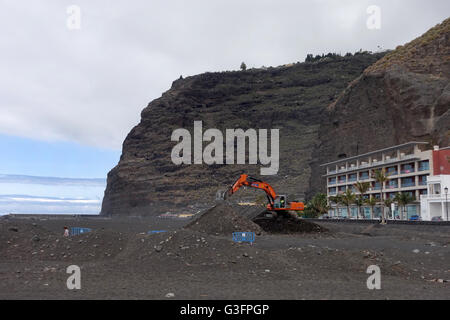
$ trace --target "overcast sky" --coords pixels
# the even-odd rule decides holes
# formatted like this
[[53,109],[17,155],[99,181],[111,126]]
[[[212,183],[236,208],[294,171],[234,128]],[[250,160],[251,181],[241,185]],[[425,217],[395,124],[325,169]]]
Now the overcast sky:
[[[111,149],[119,153],[124,137],[139,120],[141,110],[151,101],[170,88],[172,81],[181,75],[186,76],[209,71],[236,70],[243,60],[249,67],[274,66],[304,60],[307,53],[352,52],[362,49],[376,51],[379,45],[386,50],[412,40],[446,18],[450,10],[450,0],[385,0],[381,1],[349,0],[270,1],[168,0],[161,1],[121,0],[110,1],[54,0],[40,1],[0,0],[0,133],[7,137],[19,137],[48,142],[58,141],[74,143],[84,146]],[[381,29],[367,29],[367,7],[377,5],[381,10]],[[66,11],[71,4],[80,7],[80,29],[67,28],[68,19],[73,16]]]

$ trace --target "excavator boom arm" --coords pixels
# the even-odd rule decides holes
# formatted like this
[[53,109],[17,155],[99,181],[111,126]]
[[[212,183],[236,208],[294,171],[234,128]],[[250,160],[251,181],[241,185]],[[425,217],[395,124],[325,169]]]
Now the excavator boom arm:
[[242,174],[236,182],[232,185],[228,191],[228,195],[231,195],[238,191],[242,186],[246,186],[260,189],[264,190],[269,199],[269,200],[272,204],[277,195],[273,188],[268,184],[262,181],[252,178],[245,174]]
[[[263,190],[266,194],[269,202],[268,207],[269,210],[274,210],[278,211],[285,210],[304,211],[304,204],[301,202],[290,202],[288,206],[275,206],[275,200],[277,197],[275,190],[267,183],[248,176],[247,174],[242,174],[231,187],[227,190],[223,196],[224,200],[227,197],[232,195],[238,191],[242,186],[246,186]],[[284,203],[284,196],[280,196],[283,200]]]

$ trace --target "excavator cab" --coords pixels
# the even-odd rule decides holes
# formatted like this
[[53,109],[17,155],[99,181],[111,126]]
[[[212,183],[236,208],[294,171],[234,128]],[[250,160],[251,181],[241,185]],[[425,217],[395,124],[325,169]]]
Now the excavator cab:
[[274,207],[277,209],[282,209],[286,208],[286,196],[284,195],[278,195],[274,200]]

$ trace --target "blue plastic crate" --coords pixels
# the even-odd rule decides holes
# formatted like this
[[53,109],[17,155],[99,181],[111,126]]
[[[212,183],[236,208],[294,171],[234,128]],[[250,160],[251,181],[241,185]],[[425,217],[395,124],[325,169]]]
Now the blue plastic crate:
[[233,241],[236,242],[246,242],[253,243],[255,240],[255,233],[253,232],[234,232],[233,235]]
[[70,235],[74,236],[86,233],[93,231],[91,230],[93,229],[89,228],[73,227],[71,228],[70,229]]
[[154,234],[168,232],[165,230],[151,230],[146,233],[148,234]]

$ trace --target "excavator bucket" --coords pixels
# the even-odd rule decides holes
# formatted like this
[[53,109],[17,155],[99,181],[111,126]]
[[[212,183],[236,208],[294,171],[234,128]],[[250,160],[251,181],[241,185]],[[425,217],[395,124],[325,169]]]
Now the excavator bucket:
[[226,199],[227,191],[225,190],[218,190],[216,193],[216,201],[222,201]]

